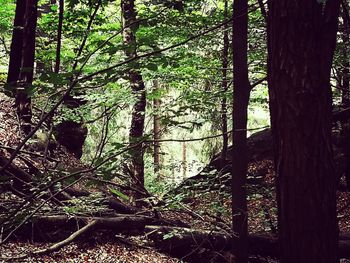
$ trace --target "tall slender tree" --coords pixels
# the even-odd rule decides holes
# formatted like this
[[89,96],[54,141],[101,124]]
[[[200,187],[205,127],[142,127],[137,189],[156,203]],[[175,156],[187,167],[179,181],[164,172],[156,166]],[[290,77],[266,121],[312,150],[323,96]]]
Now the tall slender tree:
[[[228,145],[228,138],[229,136],[227,132],[228,132],[227,117],[227,101],[226,96],[225,96],[228,89],[228,81],[227,77],[228,65],[229,41],[229,25],[230,24],[226,23],[223,28],[224,30],[223,41],[222,64],[222,87],[224,96],[221,103],[221,114],[223,143],[222,154],[221,158],[222,162],[221,167],[223,167],[225,162],[226,162]],[[228,17],[228,0],[225,0],[224,5],[224,19],[226,20]]]
[[158,98],[159,86],[158,80],[157,79],[153,81],[153,90],[155,94],[155,98],[153,100],[153,128],[154,146],[153,144],[154,150],[153,156],[154,164],[154,172],[157,176],[159,180],[161,176],[160,173],[161,165],[160,144],[159,140],[161,139],[161,122],[159,113],[161,105],[161,100]]
[[234,0],[233,5],[233,36],[232,40],[233,60],[233,86],[234,90],[233,95],[233,144],[232,167],[232,222],[234,239],[233,246],[233,253],[238,263],[243,263],[247,262],[248,258],[247,229],[247,212],[246,189],[247,163],[247,147],[246,143],[247,131],[247,114],[250,92],[250,85],[248,75],[248,63],[247,59],[248,39],[248,0]]
[[284,0],[269,0],[268,27],[268,73],[271,119],[275,150],[275,158],[278,207],[278,221],[279,239],[281,248],[280,253],[282,263],[323,263],[337,262],[336,182],[333,169],[331,135],[332,95],[330,85],[330,74],[334,49],[336,41],[337,23],[340,0],[321,1],[311,0],[296,1]]
[[[144,181],[144,162],[143,158],[144,154],[143,145],[141,142],[143,135],[144,129],[146,102],[146,94],[145,85],[140,70],[135,67],[130,67],[128,75],[129,80],[132,91],[136,97],[136,101],[133,107],[131,125],[129,133],[129,140],[132,147],[131,152],[131,162],[129,169],[131,173],[132,179],[135,183],[135,187],[143,191]],[[125,55],[129,58],[137,57],[137,45],[135,32],[138,30],[137,16],[134,0],[121,0],[121,7],[123,19],[124,30],[123,34],[124,42],[126,44]]]

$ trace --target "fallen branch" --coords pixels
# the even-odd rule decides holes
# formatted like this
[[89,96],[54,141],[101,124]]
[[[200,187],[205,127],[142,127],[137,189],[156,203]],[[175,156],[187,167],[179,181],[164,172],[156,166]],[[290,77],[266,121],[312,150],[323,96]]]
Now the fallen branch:
[[65,246],[76,240],[77,238],[86,233],[92,229],[97,225],[98,221],[94,220],[72,234],[67,238],[57,243],[56,243],[45,249],[40,250],[17,256],[9,258],[0,258],[2,260],[8,261],[24,259],[28,257],[30,257],[42,255],[51,253],[59,250]]

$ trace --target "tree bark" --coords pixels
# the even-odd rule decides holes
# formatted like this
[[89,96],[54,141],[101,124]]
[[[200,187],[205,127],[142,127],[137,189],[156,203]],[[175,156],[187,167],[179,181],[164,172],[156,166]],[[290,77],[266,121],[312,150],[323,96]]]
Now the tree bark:
[[[140,71],[135,67],[130,67],[128,76],[131,88],[136,98],[136,101],[133,107],[131,125],[129,133],[129,140],[131,145],[133,146],[131,152],[131,162],[129,169],[136,188],[142,190],[144,186],[144,162],[143,157],[144,153],[143,144],[140,142],[142,139],[144,129],[146,102],[146,94],[145,85]],[[138,28],[135,5],[134,0],[121,0],[121,7],[123,19],[123,24],[125,28],[123,34],[124,42],[126,45],[125,54],[129,59],[137,56],[136,46],[137,46],[135,33]],[[135,199],[141,198],[136,193]]]
[[24,18],[26,7],[27,1],[17,0],[16,2],[16,6],[14,23],[12,36],[12,40],[10,50],[10,58],[7,79],[7,84],[10,85],[9,89],[16,88],[12,85],[15,85],[18,80],[20,72],[22,59],[23,38],[24,22],[25,24]]
[[187,147],[186,142],[182,142],[182,174],[184,180],[187,176]]
[[27,0],[25,15],[24,19],[25,21],[24,25],[23,38],[22,59],[20,75],[19,76],[19,80],[17,84],[16,99],[17,114],[21,123],[21,128],[24,133],[28,135],[31,130],[31,119],[32,115],[31,106],[31,99],[29,94],[29,90],[33,80],[34,63],[35,55],[35,43],[37,19],[37,0]]
[[37,19],[37,0],[27,0],[25,1],[17,1],[16,6],[16,11],[14,23],[14,28],[12,38],[8,76],[7,82],[10,90],[12,90],[15,95],[15,101],[17,112],[20,122],[22,131],[27,135],[31,129],[31,119],[32,115],[31,108],[31,100],[28,94],[33,78],[33,74],[35,51],[35,35]]
[[325,263],[337,262],[337,238],[338,234],[336,216],[336,184],[332,156],[331,132],[332,95],[330,85],[330,73],[336,38],[339,1],[337,0],[323,2],[310,0],[300,1],[278,0],[270,0],[269,4],[268,29],[268,73],[271,121],[275,152],[276,177],[278,205],[278,222],[281,257],[281,263],[310,263],[314,262]]
[[233,55],[233,82],[234,86],[233,99],[233,144],[232,167],[232,222],[234,239],[233,240],[232,252],[235,256],[238,263],[243,263],[248,261],[247,220],[247,205],[246,194],[247,172],[247,134],[246,130],[247,126],[247,113],[250,91],[250,85],[248,75],[247,53],[248,15],[248,1],[244,0],[235,0],[233,4],[233,37],[232,41]]
[[161,105],[161,100],[156,96],[158,96],[159,86],[158,80],[154,80],[153,83],[154,86],[153,89],[156,97],[153,100],[153,109],[154,113],[153,118],[153,126],[154,146],[154,151],[153,155],[154,163],[154,172],[157,176],[160,180],[161,178],[160,171],[161,167],[160,148],[160,144],[159,140],[161,139],[161,123],[159,113]]

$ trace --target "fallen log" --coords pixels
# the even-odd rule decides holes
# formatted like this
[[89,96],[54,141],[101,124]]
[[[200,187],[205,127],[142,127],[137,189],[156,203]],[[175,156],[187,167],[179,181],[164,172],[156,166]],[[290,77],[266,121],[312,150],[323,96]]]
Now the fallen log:
[[94,228],[97,231],[105,233],[110,236],[114,236],[115,234],[136,235],[143,235],[145,232],[145,225],[171,226],[182,227],[184,223],[160,219],[153,216],[137,215],[114,214],[103,217],[101,216],[82,216],[60,215],[37,215],[35,216],[20,228],[16,232],[16,236],[21,239],[45,242],[55,242],[66,237],[72,233],[85,226],[89,221],[96,221]]
[[120,215],[116,215],[112,217],[98,217],[78,216],[58,215],[40,216],[36,216],[27,224],[32,227],[36,227],[42,229],[49,230],[53,231],[61,228],[66,230],[75,231],[77,227],[81,227],[86,225],[88,221],[96,221],[95,228],[101,230],[107,230],[114,234],[116,233],[133,234],[142,234],[146,225],[158,223],[158,220],[152,217],[131,215]]
[[[222,258],[215,261],[215,257],[219,254],[224,255],[225,253],[230,251],[232,244],[232,237],[227,233],[216,231],[202,230],[185,228],[162,226],[146,226],[145,229],[148,233],[147,235],[154,243],[155,247],[164,252],[168,253],[172,256],[183,259],[190,262],[222,262]],[[266,257],[279,258],[279,250],[278,241],[276,237],[264,235],[249,235],[248,240],[250,255],[257,255]],[[338,254],[340,258],[350,258],[350,233],[342,233],[339,238]]]

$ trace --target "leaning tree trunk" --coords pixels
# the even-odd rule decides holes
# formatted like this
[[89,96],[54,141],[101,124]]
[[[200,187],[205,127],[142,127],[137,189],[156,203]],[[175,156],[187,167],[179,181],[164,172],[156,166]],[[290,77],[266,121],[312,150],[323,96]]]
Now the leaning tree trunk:
[[[136,188],[142,192],[144,185],[144,162],[143,157],[144,153],[143,146],[141,142],[143,134],[145,118],[146,96],[145,85],[141,73],[136,67],[134,68],[130,67],[128,76],[132,91],[136,97],[136,101],[133,107],[132,114],[131,127],[129,133],[129,139],[131,146],[131,162],[129,169]],[[136,38],[135,33],[138,28],[135,5],[134,0],[121,0],[121,6],[123,19],[124,31],[123,33],[124,41],[127,47],[125,50],[125,55],[129,58],[137,57],[136,44]],[[135,196],[136,199],[142,196]]]
[[297,1],[283,0],[270,0],[269,4],[268,25],[268,60],[269,64],[268,72],[271,120],[275,150],[276,179],[278,203],[278,217],[279,237],[281,248],[281,263],[323,263],[337,262],[337,240],[338,234],[336,218],[336,180],[333,167],[331,137],[331,127],[332,95],[330,85],[330,73],[335,45],[337,28],[337,20],[339,9],[339,0],[322,1],[310,0]]
[[234,238],[233,241],[233,252],[238,263],[242,263],[247,262],[248,258],[247,225],[247,203],[246,198],[247,166],[247,146],[246,142],[247,130],[247,113],[250,91],[250,85],[248,75],[247,53],[248,15],[248,0],[235,0],[233,6],[233,37],[232,41],[233,55],[233,82],[234,86],[233,101],[233,139],[232,172],[232,222]]

